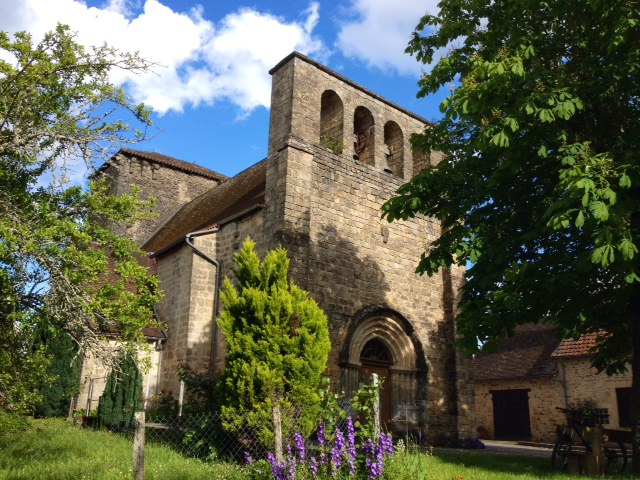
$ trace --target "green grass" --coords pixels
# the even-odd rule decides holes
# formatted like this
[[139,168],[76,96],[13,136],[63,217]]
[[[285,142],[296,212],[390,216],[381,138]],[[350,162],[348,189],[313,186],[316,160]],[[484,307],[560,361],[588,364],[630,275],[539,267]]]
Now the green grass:
[[[124,437],[105,432],[74,428],[62,419],[33,420],[26,432],[0,434],[0,480],[66,480],[70,479],[117,480],[132,478],[132,442]],[[549,480],[575,480],[580,477],[555,473],[550,470],[549,459],[495,455],[482,451],[445,451],[433,455],[419,454],[398,454],[388,460],[385,470],[385,480],[505,480],[509,479],[528,480],[540,479]],[[223,464],[206,464],[194,459],[185,458],[165,447],[147,445],[145,451],[145,471],[147,480],[173,480],[204,479],[237,480],[246,478],[248,472],[235,465]],[[614,479],[631,478],[619,476]]]
[[[0,479],[13,480],[69,480],[74,479],[109,480],[133,479],[132,444],[130,440],[107,432],[76,429],[61,419],[33,420],[28,431],[18,434],[8,434],[0,435]],[[235,465],[221,464],[209,465],[193,459],[187,459],[167,448],[149,445],[145,449],[145,472],[147,480],[227,479],[232,480],[244,478],[241,469]]]
[[[385,479],[392,480],[508,480],[514,479],[523,480],[543,479],[548,480],[574,480],[585,477],[558,473],[551,470],[549,458],[525,457],[489,454],[484,451],[440,451],[432,455],[416,454],[397,455],[387,466],[385,474]],[[635,477],[618,475],[613,477],[600,477],[598,478],[630,479]]]

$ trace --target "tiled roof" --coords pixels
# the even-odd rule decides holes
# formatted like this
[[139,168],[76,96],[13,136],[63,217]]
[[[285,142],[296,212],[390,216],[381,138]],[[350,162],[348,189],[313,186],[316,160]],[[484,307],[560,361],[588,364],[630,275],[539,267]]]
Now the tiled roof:
[[207,229],[218,223],[254,206],[264,203],[267,161],[265,160],[245,170],[234,177],[202,194],[185,205],[155,231],[142,247],[145,251],[156,253],[165,249],[179,242],[187,233]]
[[582,335],[578,340],[570,339],[563,339],[555,350],[552,355],[555,357],[566,357],[587,356],[591,354],[597,343],[597,339],[605,334],[603,332],[593,332]]
[[161,164],[165,166],[204,177],[221,181],[225,181],[229,178],[226,176],[196,164],[177,159],[169,156],[154,152],[143,151],[127,148],[121,148],[118,153],[128,156],[133,156]]
[[528,324],[517,327],[514,336],[507,338],[500,343],[498,351],[494,353],[481,352],[473,359],[474,380],[488,380],[511,379],[534,377],[552,377],[556,372],[556,366],[551,354],[559,343],[558,331],[555,327],[547,325],[534,325]]

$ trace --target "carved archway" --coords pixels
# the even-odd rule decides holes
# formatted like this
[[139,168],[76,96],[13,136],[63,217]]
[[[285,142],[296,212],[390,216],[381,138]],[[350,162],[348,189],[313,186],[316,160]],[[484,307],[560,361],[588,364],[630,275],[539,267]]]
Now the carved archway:
[[410,323],[398,313],[383,307],[369,307],[358,314],[351,322],[341,353],[341,388],[349,394],[357,390],[362,383],[370,379],[362,377],[374,373],[384,377],[381,412],[387,428],[392,430],[404,428],[417,428],[426,424],[426,395],[427,377],[426,360],[421,346]]

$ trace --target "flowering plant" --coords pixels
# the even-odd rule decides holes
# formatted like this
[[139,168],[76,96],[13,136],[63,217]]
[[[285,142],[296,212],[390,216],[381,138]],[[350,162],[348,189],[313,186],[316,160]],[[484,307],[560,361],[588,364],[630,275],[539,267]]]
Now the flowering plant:
[[269,453],[268,458],[270,469],[270,478],[277,480],[296,480],[322,478],[331,479],[366,478],[373,480],[381,478],[383,474],[385,457],[394,453],[392,440],[390,435],[383,433],[377,439],[371,438],[358,447],[356,443],[356,433],[354,424],[351,417],[347,417],[345,434],[338,428],[335,432],[335,439],[331,444],[325,440],[323,424],[319,425],[317,433],[317,445],[309,447],[300,434],[294,434],[295,446],[288,446],[283,462],[278,462],[273,453]]

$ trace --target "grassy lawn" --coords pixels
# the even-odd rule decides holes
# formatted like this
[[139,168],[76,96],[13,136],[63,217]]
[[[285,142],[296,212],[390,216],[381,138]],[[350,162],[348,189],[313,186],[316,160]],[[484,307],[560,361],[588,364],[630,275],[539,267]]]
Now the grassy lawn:
[[[76,429],[62,420],[36,420],[28,432],[0,435],[0,479],[21,480],[49,479],[54,480],[82,479],[111,480],[132,479],[132,446],[130,441],[120,436],[98,431]],[[458,480],[511,479],[530,480],[537,479],[574,480],[579,477],[557,474],[550,471],[548,459],[489,455],[481,451],[460,452],[452,451],[433,455],[417,454],[397,455],[387,464],[385,478],[391,480],[416,480],[429,479]],[[222,464],[205,464],[195,460],[185,458],[167,448],[149,445],[146,449],[145,470],[147,480],[215,479],[230,480],[246,478],[246,472],[234,465]]]
[[[387,468],[387,478],[395,480],[421,480],[425,479],[462,480],[506,480],[510,479],[527,480],[541,479],[558,480],[574,480],[585,477],[558,473],[551,470],[549,458],[537,458],[489,454],[481,450],[479,451],[455,451],[439,452],[433,455],[418,454],[398,456]],[[601,478],[630,479],[635,477],[618,475],[613,477],[598,477]]]
[[[133,478],[132,455],[132,443],[125,438],[105,432],[79,429],[73,427],[62,419],[34,420],[32,430],[18,434],[0,435],[0,479],[15,480],[33,480],[37,479],[66,480],[84,479],[111,480]],[[234,465],[217,464],[211,465],[192,459],[187,459],[167,448],[154,446],[148,446],[145,450],[145,472],[147,480],[218,479],[242,479],[243,475],[239,468]]]

